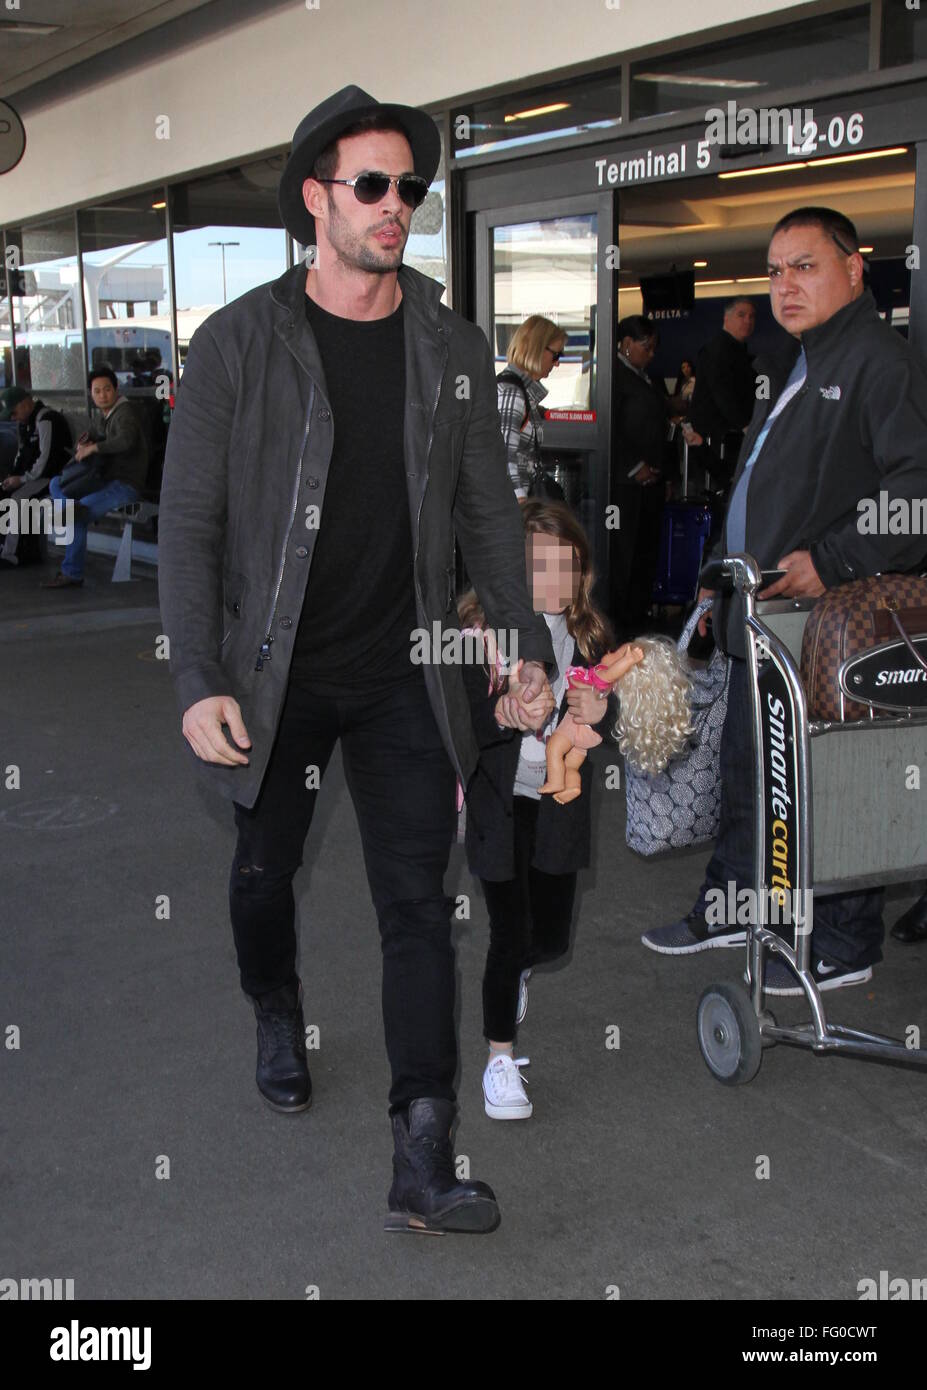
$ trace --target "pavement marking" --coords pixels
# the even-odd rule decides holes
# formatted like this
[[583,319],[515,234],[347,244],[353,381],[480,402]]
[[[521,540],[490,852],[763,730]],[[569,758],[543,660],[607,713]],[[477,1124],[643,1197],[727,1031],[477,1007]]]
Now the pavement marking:
[[152,623],[161,624],[160,610],[154,606],[90,611],[65,612],[32,618],[25,622],[21,620],[0,622],[0,642],[41,637],[71,636],[91,632]]
[[76,828],[108,818],[119,811],[118,803],[101,802],[99,798],[90,798],[75,794],[67,796],[57,796],[41,798],[16,807],[0,812],[0,822],[13,828],[29,830],[56,830]]

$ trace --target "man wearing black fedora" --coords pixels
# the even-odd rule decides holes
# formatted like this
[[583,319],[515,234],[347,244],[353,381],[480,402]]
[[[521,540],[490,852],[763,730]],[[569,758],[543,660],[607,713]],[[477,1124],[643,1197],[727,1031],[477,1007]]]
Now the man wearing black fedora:
[[185,737],[206,780],[233,800],[238,837],[230,878],[230,910],[242,987],[253,1002],[258,1028],[257,1088],[273,1109],[293,1113],[311,1104],[292,888],[323,772],[339,738],[381,937],[383,1019],[392,1078],[389,1101],[395,1151],[387,1230],[489,1231],[499,1223],[498,1206],[486,1183],[457,1180],[450,1133],[455,1113],[454,957],[444,876],[456,823],[455,776],[468,787],[478,754],[460,665],[415,662],[414,630],[454,627],[455,534],[492,626],[517,639],[525,720],[540,728],[552,706],[544,669],[554,660],[546,625],[535,617],[526,587],[523,528],[507,476],[491,356],[482,332],[441,305],[442,286],[401,264],[413,210],[423,200],[441,157],[435,122],[415,108],[382,104],[349,86],[316,107],[298,126],[278,195],[284,227],[313,253],[282,276],[211,315],[191,341],[167,448],[160,516],[160,600]]

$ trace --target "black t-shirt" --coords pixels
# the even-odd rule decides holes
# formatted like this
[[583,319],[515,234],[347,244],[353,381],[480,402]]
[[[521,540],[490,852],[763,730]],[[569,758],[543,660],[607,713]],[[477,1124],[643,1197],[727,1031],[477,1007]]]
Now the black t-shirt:
[[413,551],[403,447],[405,388],[403,304],[387,317],[370,321],[351,320],[328,313],[306,295],[306,316],[318,343],[334,425],[333,449],[304,605],[296,636],[290,679],[313,692],[330,695],[384,688],[421,674],[410,661],[412,631],[417,625],[413,578]]

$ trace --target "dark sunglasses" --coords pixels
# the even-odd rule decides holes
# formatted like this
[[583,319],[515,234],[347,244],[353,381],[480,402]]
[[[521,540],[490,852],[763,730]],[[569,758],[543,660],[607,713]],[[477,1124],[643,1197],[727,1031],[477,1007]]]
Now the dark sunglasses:
[[318,182],[344,185],[353,188],[355,197],[363,204],[370,205],[377,203],[386,195],[391,185],[395,184],[398,195],[405,205],[414,209],[421,205],[428,193],[428,183],[422,178],[413,174],[403,174],[399,176],[390,176],[378,171],[364,172],[352,179],[319,179]]
[[548,346],[545,350],[551,353],[552,358],[555,365],[559,362],[563,354],[564,349],[562,349],[555,351]]

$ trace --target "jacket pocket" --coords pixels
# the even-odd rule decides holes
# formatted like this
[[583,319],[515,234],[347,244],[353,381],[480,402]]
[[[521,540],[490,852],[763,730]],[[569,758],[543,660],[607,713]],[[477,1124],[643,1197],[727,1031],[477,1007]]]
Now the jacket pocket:
[[240,621],[245,604],[245,598],[248,586],[247,577],[239,571],[226,570],[223,574],[223,634],[220,645],[225,646],[231,635],[235,622]]

